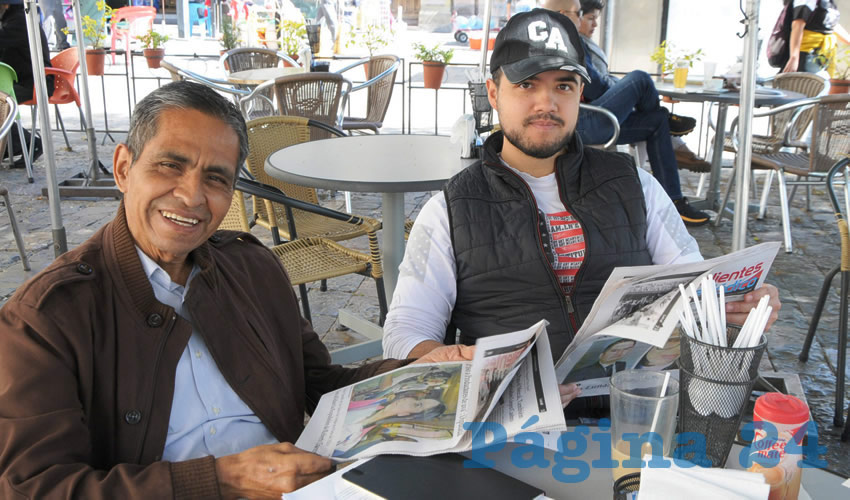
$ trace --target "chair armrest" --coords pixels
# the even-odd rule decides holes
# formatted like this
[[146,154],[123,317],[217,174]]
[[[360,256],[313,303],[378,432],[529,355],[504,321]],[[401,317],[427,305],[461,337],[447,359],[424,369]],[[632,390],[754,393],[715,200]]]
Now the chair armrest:
[[352,69],[369,62],[370,58],[363,58],[351,64],[350,64],[339,70],[335,73],[342,74]]
[[[216,90],[234,95],[238,97],[242,97],[248,95],[249,91],[237,88],[228,82],[221,80],[209,78],[183,68],[178,67],[172,63],[168,63],[170,67],[176,70],[177,74],[185,79],[194,81],[210,87]],[[167,68],[170,72],[171,68]]]
[[6,118],[2,124],[0,124],[0,143],[6,137],[14,124],[18,113],[18,106],[16,100],[9,95],[7,95],[5,100],[7,105],[9,108]]
[[296,68],[301,68],[304,66],[293,59],[288,55],[283,52],[279,51],[277,51],[277,56],[284,60],[287,63]]
[[293,208],[313,213],[355,225],[359,225],[364,226],[369,233],[373,233],[377,231],[376,227],[368,221],[358,216],[340,212],[304,201],[289,197],[275,187],[271,186],[255,181],[243,178],[238,178],[235,188],[249,194],[281,204],[291,209]]
[[[809,108],[817,104],[821,101],[821,97],[814,97],[799,100],[762,111],[753,111],[753,118],[767,117],[789,111],[793,111],[793,115],[786,125],[784,132],[784,143],[789,144],[792,142],[789,137],[794,125],[800,114]],[[737,136],[735,132],[738,126],[738,117],[735,117],[730,127],[730,135],[732,139],[733,149],[737,152],[738,149]]]
[[610,111],[604,108],[584,103],[580,103],[580,108],[594,112],[600,113],[610,120],[615,131],[613,135],[603,146],[606,149],[617,143],[620,131],[620,126],[617,117]]
[[255,99],[261,99],[265,101],[274,109],[274,104],[273,100],[267,97],[265,93],[269,88],[275,86],[275,80],[268,80],[257,86],[246,95],[240,97],[239,102],[240,110],[247,121],[249,119],[250,109],[250,103]]
[[378,75],[374,76],[370,79],[363,83],[353,86],[350,92],[355,92],[362,89],[373,85],[380,80],[393,72],[397,71],[397,70],[400,65],[400,61],[396,61],[387,69]]
[[59,68],[49,67],[45,67],[45,75],[54,75],[59,77],[69,82],[73,88],[75,84],[75,73]]

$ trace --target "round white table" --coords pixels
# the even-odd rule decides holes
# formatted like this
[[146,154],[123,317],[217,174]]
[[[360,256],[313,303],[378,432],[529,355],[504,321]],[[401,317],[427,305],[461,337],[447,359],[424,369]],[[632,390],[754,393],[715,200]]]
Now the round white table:
[[304,186],[345,191],[382,193],[383,232],[382,243],[385,288],[389,302],[392,298],[404,252],[404,193],[440,190],[448,179],[476,160],[460,158],[460,145],[451,143],[448,137],[424,135],[369,135],[338,138],[303,143],[280,150],[269,156],[265,165],[266,172],[277,179]]
[[[659,95],[664,96],[676,101],[689,102],[718,103],[717,122],[716,130],[722,131],[715,134],[712,149],[711,168],[707,196],[704,201],[692,201],[691,205],[699,209],[718,210],[720,203],[720,194],[721,166],[726,126],[726,118],[729,105],[737,105],[740,101],[740,93],[736,91],[716,91],[706,90],[699,86],[688,85],[683,89],[675,89],[671,83],[659,83],[656,87]],[[785,90],[759,87],[755,91],[754,102],[755,107],[781,105],[807,97],[802,94]]]
[[235,84],[249,85],[253,86],[262,84],[266,81],[275,79],[282,76],[286,76],[305,72],[303,68],[285,67],[272,67],[270,68],[264,68],[245,70],[231,73],[227,77],[228,81]]

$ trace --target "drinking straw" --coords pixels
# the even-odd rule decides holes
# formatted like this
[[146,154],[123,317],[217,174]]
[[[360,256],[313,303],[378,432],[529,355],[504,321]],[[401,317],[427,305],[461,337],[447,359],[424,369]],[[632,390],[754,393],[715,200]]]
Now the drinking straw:
[[[662,399],[659,399],[658,403],[657,401],[654,417],[651,426],[650,432],[654,433],[656,428],[657,423],[660,413]],[[666,371],[659,398],[664,398],[666,394],[666,392],[670,377],[670,371]]]
[[700,340],[703,341],[707,338],[705,329],[706,329],[704,309],[696,292],[696,288],[692,282],[689,286],[689,290],[693,298],[696,308],[700,326],[698,330],[701,334]]
[[726,322],[725,301],[725,286],[721,285],[719,291],[719,301],[720,315],[721,325],[720,323],[721,330],[725,338],[727,330]]
[[686,322],[682,324],[687,324],[686,333],[688,333],[690,337],[697,338],[694,332],[698,330],[698,327],[692,313],[689,296],[683,285],[679,283],[679,289],[684,303],[683,310]]

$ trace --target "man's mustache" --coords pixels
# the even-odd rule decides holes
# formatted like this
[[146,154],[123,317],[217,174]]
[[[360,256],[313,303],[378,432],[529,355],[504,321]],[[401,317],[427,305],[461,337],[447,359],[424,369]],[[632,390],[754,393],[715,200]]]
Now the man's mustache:
[[524,120],[523,125],[527,126],[531,124],[531,122],[539,120],[546,120],[554,122],[560,125],[564,125],[564,120],[554,114],[548,113],[543,113],[529,117]]

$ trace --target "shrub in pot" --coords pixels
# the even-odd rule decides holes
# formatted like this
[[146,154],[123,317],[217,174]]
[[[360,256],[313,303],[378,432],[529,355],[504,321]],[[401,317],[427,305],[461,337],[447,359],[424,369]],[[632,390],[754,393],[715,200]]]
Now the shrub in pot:
[[423,79],[425,88],[440,89],[446,66],[453,57],[453,49],[441,50],[439,44],[429,47],[420,43],[415,43],[413,46],[415,57],[423,62]]
[[151,29],[137,38],[144,45],[143,53],[149,68],[159,68],[162,60],[164,56],[165,50],[162,46],[169,38],[167,35],[163,35]]

